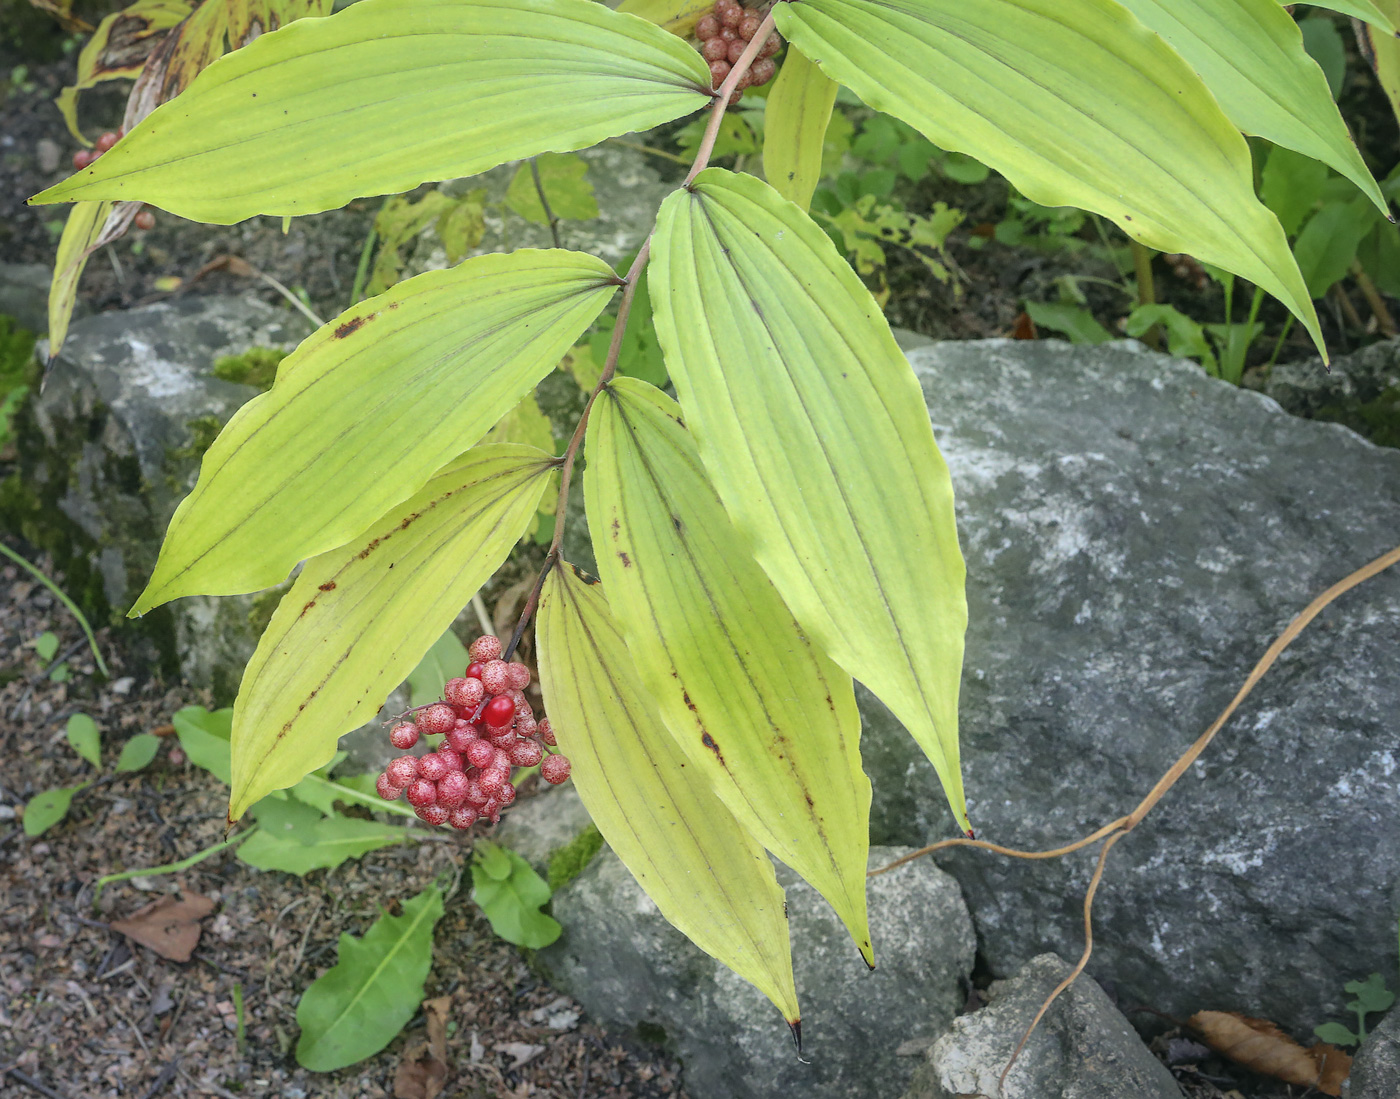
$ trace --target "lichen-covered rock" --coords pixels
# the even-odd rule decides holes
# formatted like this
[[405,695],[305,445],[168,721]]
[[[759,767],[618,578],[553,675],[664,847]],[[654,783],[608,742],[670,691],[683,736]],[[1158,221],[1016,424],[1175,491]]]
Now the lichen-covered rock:
[[1045,954],[1031,960],[1013,978],[992,983],[988,1006],[956,1019],[946,1033],[935,1042],[905,1099],[957,1099],[966,1095],[998,1096],[1002,1099],[1183,1099],[1181,1090],[1166,1067],[1151,1054],[1126,1019],[1091,978],[1082,976],[1058,997],[1037,1026],[1000,1087],[999,1080],[1029,1024],[1049,994],[1069,973],[1071,967],[1056,955]]
[[[956,883],[925,858],[869,881],[870,923],[879,968],[869,972],[838,918],[811,888],[780,866],[778,879],[786,888],[797,985],[802,1004],[804,1058],[799,1060],[781,1016],[758,991],[694,946],[667,922],[618,859],[607,849],[553,899],[553,912],[565,929],[560,941],[538,956],[555,984],[578,999],[595,1018],[638,1030],[643,1036],[666,1040],[683,1061],[685,1089],[695,1099],[839,1099],[889,1099],[902,1093],[916,1065],[894,1051],[906,1040],[940,1033],[963,1001],[975,950],[971,926]],[[880,866],[903,853],[902,849],[873,849],[870,865]]]
[[1393,1099],[1400,1094],[1400,1010],[1392,1010],[1380,1024],[1370,1031],[1355,1058],[1349,1080],[1349,1090],[1345,1093],[1351,1099]]
[[494,837],[498,842],[519,854],[541,871],[547,868],[551,854],[572,842],[591,822],[591,818],[571,782],[558,787],[548,787],[532,797],[521,799],[508,809]]
[[[216,360],[258,346],[292,347],[308,330],[301,317],[245,297],[189,297],[118,313],[104,313],[76,320],[39,396],[29,402],[18,421],[20,473],[6,484],[0,510],[31,542],[52,553],[72,593],[100,616],[122,617],[148,578],[171,515],[198,475],[200,457],[223,424],[257,389],[220,380],[211,373]],[[213,687],[217,696],[229,698],[274,603],[268,597],[248,596],[217,599],[185,598],[148,616],[150,627],[168,658],[190,683]]]
[[19,326],[33,332],[44,332],[47,328],[47,299],[51,272],[49,268],[41,264],[22,264],[0,263],[0,314],[15,318]]
[[1328,369],[1319,358],[1275,366],[1263,384],[1263,391],[1292,414],[1346,425],[1381,445],[1400,447],[1400,337],[1379,342],[1333,360]]
[[[963,765],[972,820],[982,838],[1032,850],[1062,845],[1129,811],[1229,701],[1272,639],[1320,591],[1400,542],[1400,453],[1372,445],[1344,427],[1292,418],[1267,398],[1211,380],[1193,365],[1126,345],[1075,347],[1056,342],[946,343],[910,353],[953,477],[968,575],[970,623],[961,702]],[[1341,599],[1293,644],[1206,753],[1140,827],[1113,850],[1096,903],[1093,974],[1115,982],[1124,1000],[1183,1018],[1204,1007],[1270,1017],[1297,1034],[1344,1013],[1341,977],[1387,970],[1394,962],[1393,899],[1400,883],[1400,572],[1397,567]],[[1072,958],[1082,949],[1082,898],[1094,860],[1088,854],[1032,863],[964,849],[938,856],[967,894],[991,972],[1005,976],[1048,949]],[[866,695],[862,750],[874,787],[874,842],[916,844],[956,834],[931,768],[901,729]]]

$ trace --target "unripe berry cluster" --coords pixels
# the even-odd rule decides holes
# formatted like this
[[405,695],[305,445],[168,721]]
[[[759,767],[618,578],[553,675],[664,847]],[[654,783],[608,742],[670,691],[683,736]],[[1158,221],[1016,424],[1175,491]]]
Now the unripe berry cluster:
[[[73,164],[75,169],[80,171],[86,168],[104,153],[112,148],[123,135],[123,130],[105,132],[98,138],[92,150],[80,150],[73,155]],[[142,209],[135,215],[134,223],[138,229],[147,230],[155,227],[155,216],[149,209]]]
[[389,801],[405,796],[419,818],[432,825],[448,824],[463,831],[482,819],[498,822],[502,809],[515,801],[516,791],[510,780],[513,767],[540,767],[541,776],[552,785],[564,782],[570,773],[570,761],[562,754],[546,752],[557,743],[547,718],[536,719],[524,692],[532,677],[526,664],[501,660],[502,644],[494,635],[478,637],[469,648],[470,663],[463,676],[446,682],[443,701],[418,709],[415,722],[400,722],[389,732],[393,747],[406,751],[414,747],[422,735],[444,735],[438,749],[419,758],[408,754],[394,759],[376,781],[379,795]]
[[[716,0],[713,10],[699,20],[695,32],[703,56],[709,64],[714,86],[716,90],[730,74],[732,68],[761,26],[763,19],[758,13],[745,9],[739,0]],[[773,57],[783,45],[781,38],[775,30],[768,36],[748,72],[741,76],[729,103],[735,104],[746,87],[764,85],[772,79],[777,69]]]

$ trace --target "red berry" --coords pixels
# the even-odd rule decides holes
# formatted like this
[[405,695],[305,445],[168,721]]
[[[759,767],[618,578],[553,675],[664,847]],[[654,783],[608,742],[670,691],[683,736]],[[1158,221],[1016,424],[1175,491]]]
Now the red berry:
[[408,750],[415,746],[419,738],[419,731],[416,725],[404,722],[397,725],[391,730],[389,739],[395,748],[402,750]]
[[517,713],[515,731],[519,736],[524,738],[533,737],[536,733],[538,725],[532,713]]
[[436,804],[437,790],[434,782],[423,779],[416,779],[408,786],[406,795],[408,802],[416,808],[422,808]]
[[448,821],[450,814],[448,809],[437,805],[429,805],[415,810],[415,814],[422,820],[433,826],[440,826]]
[[534,741],[521,740],[509,750],[509,759],[514,766],[523,767],[532,767],[537,765],[541,762],[544,753],[542,747]]
[[445,687],[444,693],[446,700],[462,713],[469,714],[473,712],[485,696],[485,690],[479,678],[475,677],[469,678],[462,677],[450,680]]
[[557,745],[557,741],[555,735],[548,717],[538,721],[535,735],[545,744],[552,747]]
[[726,6],[722,13],[717,8],[716,13],[722,26],[737,29],[745,15],[744,9],[737,4]]
[[446,746],[459,753],[464,753],[471,744],[478,739],[474,727],[464,722],[459,722],[457,726],[446,734],[444,742]]
[[74,153],[72,160],[75,170],[81,170],[85,168],[95,159],[97,154],[88,150],[80,150]]
[[141,230],[148,231],[154,228],[156,224],[156,219],[154,214],[148,209],[143,209],[136,214],[134,218],[134,223],[137,228]]
[[437,791],[436,804],[450,810],[458,808],[465,804],[468,785],[469,781],[464,773],[460,771],[452,771],[437,783]]
[[421,778],[430,782],[440,781],[451,769],[443,757],[434,752],[422,757],[419,762],[419,774]]
[[741,56],[748,45],[742,38],[728,44],[727,57],[731,65],[737,64]]
[[486,663],[481,677],[481,681],[487,693],[495,695],[504,693],[511,689],[511,678],[507,663],[500,660],[492,660]]
[[102,134],[97,140],[95,144],[97,150],[99,154],[107,151],[115,145],[119,139],[119,133],[109,131]]
[[508,664],[510,688],[522,691],[529,686],[532,680],[532,674],[530,668],[522,662],[517,661]]
[[499,730],[509,728],[515,716],[515,702],[507,696],[497,696],[487,703],[482,711],[481,718],[490,729]]
[[547,782],[553,785],[561,784],[570,776],[571,764],[567,757],[559,754],[553,754],[544,759],[540,766],[540,775]]
[[723,26],[721,30],[719,37],[727,42],[731,42],[738,39],[738,32],[736,28],[728,26]]
[[478,780],[482,791],[490,797],[498,797],[501,789],[509,780],[509,771],[498,769],[494,766],[482,771]]
[[507,751],[515,744],[519,742],[519,738],[513,728],[507,728],[498,734],[488,738],[488,742],[492,745],[494,749]]
[[482,768],[490,766],[495,757],[495,748],[485,739],[476,739],[468,746],[465,752],[466,759],[473,767]]
[[499,821],[500,817],[500,808],[499,801],[495,798],[490,798],[485,802],[480,811],[480,818],[488,818],[494,823]]
[[376,789],[380,797],[388,801],[395,801],[403,794],[403,788],[392,783],[387,773],[379,774],[376,783]]
[[[752,84],[752,75],[750,71],[745,71],[739,77],[735,83],[734,88],[734,95],[737,95]],[[731,103],[735,102],[733,96],[731,96]]]
[[782,37],[775,31],[768,36],[758,54],[760,59],[766,59],[776,54],[782,45]]
[[417,718],[417,725],[422,732],[428,734],[444,734],[455,726],[457,716],[450,705],[439,702],[431,705],[420,711]]
[[418,777],[418,759],[409,755],[397,758],[390,762],[385,772],[392,784],[401,787],[406,787]]
[[710,14],[701,18],[697,24],[695,32],[697,38],[702,42],[714,38],[719,32],[721,24],[715,15]]
[[463,831],[471,828],[478,818],[477,810],[469,806],[464,806],[450,811],[448,818],[449,825],[455,829]]
[[721,38],[715,37],[705,42],[700,52],[707,62],[719,61],[727,58],[729,44]]
[[436,750],[436,754],[444,761],[448,768],[449,772],[460,772],[465,769],[464,757],[450,746],[443,744]]
[[513,803],[516,797],[516,789],[510,782],[506,782],[502,787],[497,799],[502,806],[507,806]]
[[770,58],[764,58],[755,62],[750,71],[753,86],[761,86],[769,82],[776,73],[776,63]]
[[474,678],[479,680],[486,663],[477,661],[470,664],[467,668],[464,674],[466,678]]
[[726,10],[741,7],[737,0],[716,0],[713,9],[714,14],[717,18],[721,17]]
[[468,776],[468,783],[466,793],[466,802],[480,809],[490,797],[482,788],[479,781],[479,777]]
[[762,23],[762,18],[755,13],[744,13],[737,27],[741,38],[747,41],[754,37]]
[[717,60],[711,62],[709,66],[712,76],[712,86],[717,89],[728,76],[731,70],[731,64],[726,60]]
[[472,642],[468,650],[472,662],[486,662],[498,659],[502,651],[502,644],[499,638],[493,635],[483,635]]

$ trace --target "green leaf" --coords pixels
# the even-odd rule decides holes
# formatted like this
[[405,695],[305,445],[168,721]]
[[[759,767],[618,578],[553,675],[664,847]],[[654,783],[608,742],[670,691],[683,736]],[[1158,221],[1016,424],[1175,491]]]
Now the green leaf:
[[443,913],[443,897],[434,885],[404,904],[402,916],[381,915],[361,940],[345,933],[340,937],[338,963],[310,985],[299,1002],[296,1019],[302,1031],[295,1053],[298,1063],[311,1071],[328,1072],[362,1061],[385,1047],[411,1019],[423,997],[424,984],[431,963],[433,927]]
[[135,616],[180,595],[251,592],[281,581],[297,562],[345,544],[376,519],[420,490],[433,474],[482,436],[550,371],[614,293],[618,278],[602,261],[576,252],[526,250],[471,258],[454,269],[426,272],[350,309],[309,337],[281,363],[273,388],[242,406],[205,454],[197,484],[175,512],[150,583],[130,612]]
[[40,835],[65,818],[69,809],[73,796],[89,784],[83,783],[72,787],[50,789],[42,792],[29,800],[24,809],[23,828],[26,835],[32,837]]
[[705,782],[697,781],[684,755],[663,727],[650,698],[633,672],[634,657],[613,621],[599,585],[560,562],[546,579],[538,616],[539,663],[546,702],[561,750],[571,759],[573,783],[603,837],[667,919],[699,947],[759,988],[793,1025],[799,1021],[783,895],[766,852],[740,826]]
[[410,706],[418,707],[441,699],[443,687],[448,679],[462,675],[471,662],[464,645],[449,628],[437,639],[410,673],[407,680],[410,692]]
[[48,300],[48,325],[51,356],[57,355],[64,343],[76,300],[78,285],[92,247],[102,234],[115,204],[108,202],[78,202],[70,212],[58,244]]
[[[1381,29],[1388,35],[1393,36],[1400,32],[1393,17],[1385,12],[1372,0],[1320,0],[1311,6],[1326,8],[1352,16]],[[1289,0],[1277,0],[1286,4]]]
[[1320,162],[1286,148],[1275,147],[1270,152],[1262,170],[1261,197],[1278,218],[1286,234],[1290,237],[1294,236],[1322,198],[1329,176],[1328,168]]
[[[484,840],[478,840],[474,849],[475,858],[472,865],[473,899],[487,917],[495,933],[503,939],[516,945],[532,949],[541,949],[557,940],[562,929],[559,923],[539,909],[550,900],[551,893],[547,884],[519,854]],[[505,865],[505,874],[488,871],[488,863],[495,864],[498,871],[502,861]]]
[[628,640],[638,677],[678,744],[742,827],[803,876],[831,903],[869,964],[874,965],[867,921],[865,888],[871,787],[860,766],[860,721],[851,680],[806,637],[763,570],[754,562],[707,479],[690,435],[680,424],[680,408],[656,388],[629,378],[613,381],[592,411],[587,438],[586,498],[595,554],[615,619]]
[[1037,326],[1044,327],[1068,336],[1071,342],[1077,344],[1095,344],[1105,342],[1114,338],[1112,334],[1100,324],[1084,306],[1066,302],[1042,302],[1026,301],[1025,307],[1028,314]]
[[1295,243],[1295,254],[1312,296],[1319,299],[1348,272],[1362,240],[1377,220],[1379,216],[1371,205],[1359,197],[1349,202],[1328,201],[1302,228]]
[[1303,37],[1292,17],[1274,0],[1121,0],[1145,25],[1162,36],[1199,74],[1229,117],[1242,130],[1327,163],[1356,184],[1384,213],[1387,204],[1353,142],[1330,91],[1326,77],[1303,47]]
[[509,160],[590,146],[608,137],[651,128],[709,105],[711,79],[705,62],[690,45],[642,19],[576,0],[363,0],[329,18],[302,20],[260,38],[206,68],[178,98],[156,109],[99,161],[31,200],[40,203],[96,198],[141,200],[193,220],[229,225],[256,214],[299,215],[337,208],[359,196],[408,192],[423,182],[475,175]]
[[1346,47],[1337,28],[1329,17],[1314,15],[1298,23],[1307,51],[1324,73],[1331,94],[1334,98],[1340,94],[1346,75]]
[[763,158],[764,176],[779,193],[806,211],[821,175],[826,133],[831,117],[838,85],[831,80],[798,49],[790,48],[784,57],[782,67],[767,101]]
[[652,275],[658,336],[707,473],[735,524],[803,629],[835,662],[873,691],[905,725],[936,767],[959,826],[967,828],[958,753],[957,706],[966,618],[963,561],[957,543],[951,480],[935,443],[922,391],[873,298],[816,223],[755,178],[709,169],[662,205],[655,237]]
[[124,744],[114,769],[119,773],[138,771],[149,765],[159,750],[161,738],[149,733],[143,733],[132,737]]
[[701,17],[711,11],[713,6],[710,0],[623,0],[616,10],[633,14],[652,22],[683,38],[689,36]]
[[1210,374],[1218,374],[1218,364],[1206,338],[1204,329],[1198,322],[1168,304],[1144,304],[1136,307],[1126,319],[1125,333],[1133,337],[1141,337],[1158,324],[1167,334],[1168,350],[1173,356],[1199,359]]
[[231,707],[212,712],[198,705],[181,708],[171,718],[181,745],[189,760],[212,774],[226,785],[231,781],[230,739],[234,712]]
[[56,654],[59,646],[59,640],[56,634],[50,631],[45,631],[32,642],[32,646],[41,660],[46,663],[52,660]]
[[378,796],[376,786],[377,772],[328,779],[319,772],[311,772],[286,792],[305,804],[315,807],[328,817],[335,814],[335,803],[340,802],[406,817],[416,816],[413,809],[402,802],[387,802]]
[[338,737],[373,718],[383,700],[411,672],[477,590],[503,562],[533,516],[553,462],[549,456],[525,446],[477,446],[439,472],[418,494],[382,517],[350,543],[309,560],[275,612],[244,674],[234,712],[231,818],[236,820],[258,797],[293,784],[332,758]]
[[[536,158],[541,182],[555,218],[582,220],[596,218],[599,212],[592,185],[587,178],[588,166],[583,159],[573,154],[546,153]],[[506,203],[525,220],[541,225],[549,224],[535,184],[529,162],[520,165],[507,190]]]
[[1344,990],[1356,997],[1356,1000],[1347,1004],[1348,1009],[1364,1014],[1386,1011],[1395,1003],[1396,995],[1387,989],[1384,977],[1378,973],[1373,973],[1364,981],[1356,980],[1348,982],[1344,985]]
[[379,848],[408,841],[413,836],[405,827],[338,815],[325,816],[316,809],[293,799],[269,798],[259,803],[254,812],[261,826],[238,850],[238,857],[249,865],[262,870],[275,870],[302,875],[316,869],[332,868]]
[[[1373,64],[1377,78],[1389,101],[1393,113],[1400,119],[1400,44],[1395,25],[1391,20],[1400,21],[1400,0],[1380,0],[1384,5],[1384,24],[1372,20],[1372,26],[1363,28],[1363,34],[1357,38],[1364,38],[1363,46],[1369,44],[1373,57]],[[1364,0],[1365,6],[1370,6],[1369,0]]]
[[1313,1033],[1319,1040],[1338,1046],[1345,1046],[1356,1045],[1361,1041],[1360,1037],[1344,1025],[1333,1022],[1329,1022],[1316,1027]]
[[66,725],[66,733],[68,741],[75,751],[94,767],[101,767],[101,738],[98,728],[91,717],[82,713],[74,713],[69,718]]
[[1231,270],[1262,286],[1295,312],[1323,348],[1317,317],[1276,220],[1255,198],[1249,147],[1201,80],[1180,56],[1113,0],[853,0],[808,0],[774,7],[778,30],[835,80],[850,87],[870,106],[902,118],[941,148],[968,154],[1002,173],[1018,191],[1043,206],[1076,206],[1108,216],[1131,237],[1161,252],[1184,252]]

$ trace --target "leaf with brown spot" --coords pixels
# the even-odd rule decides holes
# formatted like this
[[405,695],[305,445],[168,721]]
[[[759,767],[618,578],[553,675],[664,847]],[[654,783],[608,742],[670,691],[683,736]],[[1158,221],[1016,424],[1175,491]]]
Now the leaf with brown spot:
[[1351,1068],[1351,1056],[1333,1046],[1319,1042],[1305,1049],[1270,1021],[1231,1012],[1202,1011],[1192,1016],[1188,1023],[1201,1034],[1203,1042],[1214,1050],[1260,1074],[1271,1076],[1287,1083],[1316,1088],[1324,1094],[1338,1096]]
[[199,921],[212,913],[216,905],[212,899],[196,894],[186,894],[183,899],[166,895],[142,907],[126,919],[112,922],[109,927],[148,947],[164,958],[180,962],[188,962],[200,939],[202,930]]

